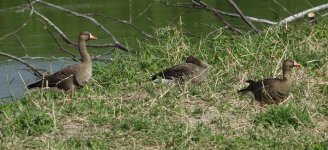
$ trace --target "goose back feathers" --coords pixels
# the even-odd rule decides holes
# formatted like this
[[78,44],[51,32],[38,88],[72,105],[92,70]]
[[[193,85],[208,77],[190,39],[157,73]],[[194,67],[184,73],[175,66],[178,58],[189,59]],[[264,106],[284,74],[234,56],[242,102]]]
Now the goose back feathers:
[[197,58],[193,56],[189,56],[186,60],[186,62],[182,64],[180,64],[164,70],[152,76],[151,80],[162,79],[170,80],[173,81],[175,80],[179,82],[185,82],[186,80],[190,80],[192,84],[193,83],[199,83],[206,79],[209,73],[209,65],[204,61],[202,61]]

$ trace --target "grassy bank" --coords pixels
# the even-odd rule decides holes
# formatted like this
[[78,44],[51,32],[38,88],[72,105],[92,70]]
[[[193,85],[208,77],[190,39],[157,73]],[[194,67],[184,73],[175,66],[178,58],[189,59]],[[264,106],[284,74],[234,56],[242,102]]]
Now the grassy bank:
[[[146,42],[141,42],[136,54],[127,55],[117,51],[113,53],[113,60],[107,64],[94,62],[94,79],[83,89],[77,92],[72,101],[68,101],[63,95],[43,92],[28,94],[23,100],[15,102],[8,102],[0,107],[0,149],[22,149],[26,148],[45,149],[88,149],[168,149],[172,148],[183,149],[323,149],[328,147],[328,49],[328,27],[324,21],[315,26],[301,25],[284,28],[270,27],[260,35],[247,34],[240,36],[220,33],[206,39],[190,39],[186,37],[176,28],[168,28],[158,29],[157,34],[162,39],[154,43]],[[277,106],[271,106],[261,109],[251,97],[237,93],[237,90],[247,85],[243,82],[248,79],[256,79],[281,75],[281,61],[287,58],[292,58],[302,64],[302,68],[292,70],[295,78],[291,96],[283,103]],[[188,55],[193,55],[207,61],[212,67],[210,76],[202,85],[192,85],[188,83],[182,86],[176,84],[172,85],[154,84],[148,81],[151,75],[164,68],[183,62]]]

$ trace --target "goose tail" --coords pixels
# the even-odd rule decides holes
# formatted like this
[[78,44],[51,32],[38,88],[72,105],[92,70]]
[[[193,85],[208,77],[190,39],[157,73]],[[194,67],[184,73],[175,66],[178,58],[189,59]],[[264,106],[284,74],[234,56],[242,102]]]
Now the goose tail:
[[252,80],[248,80],[244,82],[250,83],[249,84],[249,86],[243,89],[236,91],[239,92],[246,92],[251,91],[251,90],[253,86],[256,82]]

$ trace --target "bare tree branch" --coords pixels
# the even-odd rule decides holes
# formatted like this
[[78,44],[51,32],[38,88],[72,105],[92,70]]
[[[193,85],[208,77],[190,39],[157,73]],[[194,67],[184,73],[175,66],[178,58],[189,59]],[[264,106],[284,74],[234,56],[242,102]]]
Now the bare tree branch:
[[114,35],[101,24],[95,19],[89,16],[84,15],[74,11],[61,7],[57,5],[56,5],[41,0],[36,2],[41,3],[47,5],[47,6],[55,8],[65,12],[73,15],[79,17],[86,19],[92,22],[98,26],[98,27],[104,31],[111,37],[115,47],[116,47],[122,50],[127,51],[129,50],[119,42]]
[[0,13],[5,12],[11,10],[15,10],[19,9],[20,11],[21,12],[22,12],[26,9],[28,5],[24,4],[22,4],[8,8],[2,9],[1,8]]
[[142,11],[137,15],[134,17],[137,18],[141,16],[150,9],[153,5],[155,1],[151,1],[153,2],[151,3]]
[[[186,8],[203,9],[203,8],[195,6],[193,8],[193,4],[191,3],[175,4],[171,4],[160,2],[160,4],[168,6],[181,7]],[[273,25],[277,24],[277,22],[272,21],[265,19],[257,18],[249,16],[246,16],[244,17],[251,21],[256,22],[268,24]],[[223,11],[216,9],[215,9],[218,14],[219,12],[219,14],[231,17],[236,17],[240,18],[240,15],[233,13],[231,13]]]
[[328,15],[328,13],[324,13],[326,14],[323,14],[319,17],[324,17]]
[[293,15],[286,18],[282,20],[277,24],[280,26],[281,26],[289,22],[291,22],[301,18],[308,14],[308,13],[313,12],[317,12],[321,10],[328,9],[328,3],[327,3],[325,4],[324,4],[308,9]]
[[199,0],[191,0],[191,1],[195,7],[196,6],[197,6],[206,10],[210,12],[214,13],[217,18],[218,19],[229,29],[238,33],[242,34],[242,31],[239,29],[231,25],[231,24],[224,20],[224,18],[216,11],[217,10],[209,6],[205,3]]
[[29,21],[30,21],[33,14],[34,9],[32,6],[31,8],[28,19],[20,26],[12,32],[9,33],[5,35],[0,38],[0,41],[4,39],[9,36],[13,35],[17,33],[26,26]]
[[[280,26],[285,24],[289,22],[292,22],[298,19],[302,18],[310,12],[317,12],[326,9],[328,9],[328,3],[326,3],[303,11],[295,14],[294,15],[290,12],[284,7],[283,9],[289,13],[291,15],[278,22],[273,21],[265,19],[252,17],[250,16],[245,16],[245,18],[253,22],[257,22],[262,23],[273,25],[278,25]],[[176,4],[172,4],[160,2],[160,4],[169,6],[180,7],[189,8],[191,7],[195,9],[204,9],[203,7],[199,5],[195,5],[195,3],[190,3]],[[216,9],[212,8],[216,11],[216,13],[227,16],[232,17],[241,17],[240,15],[223,11]],[[325,15],[321,15],[321,17],[327,16]],[[196,0],[198,1],[200,0]]]
[[[54,29],[66,43],[73,45],[76,47],[78,46],[78,44],[69,39],[61,29],[60,29],[52,22],[46,17],[37,11],[34,10],[34,13],[38,16]],[[93,44],[87,44],[87,47],[101,48],[104,47],[113,47],[116,45],[110,44],[95,45]]]
[[69,55],[74,59],[72,60],[79,61],[74,54],[66,50],[59,42],[50,30],[49,31],[48,25],[45,21],[44,23],[44,20],[40,19],[40,22],[45,26],[44,30],[45,29],[56,43],[58,45],[59,49],[60,50]]
[[279,6],[286,12],[290,15],[293,15],[287,8],[277,1],[275,0],[272,1],[274,2]]
[[155,24],[150,17],[147,17],[147,21],[151,24],[152,28],[155,28],[153,29],[157,28]]
[[132,23],[132,0],[129,0],[129,23],[133,24]]
[[[250,16],[244,16],[245,18],[253,22],[265,23],[268,24],[273,25],[278,23],[276,22],[265,19],[252,17]],[[217,12],[223,15],[225,15],[231,17],[242,17],[239,15],[234,13],[230,13],[219,10],[217,10]]]
[[189,8],[185,10],[179,14],[173,19],[170,21],[169,20],[169,24],[171,24],[180,18],[182,17],[180,16],[182,16],[188,12],[193,8],[191,7],[189,7]]
[[25,53],[25,57],[28,57],[28,51],[24,44],[20,38],[17,34],[14,34],[17,40],[23,49],[24,49]]
[[0,55],[7,57],[11,59],[13,59],[22,63],[28,67],[32,70],[34,75],[40,78],[45,75],[46,72],[43,73],[39,71],[38,70],[37,68],[23,60],[15,56],[2,52],[0,52]]
[[87,14],[85,15],[92,16],[97,16],[102,17],[108,19],[114,20],[121,23],[129,25],[129,26],[138,31],[149,38],[153,39],[157,39],[151,35],[152,34],[147,33],[141,29],[130,22],[129,21],[117,19],[113,17],[107,16],[102,14],[98,14],[90,13],[91,14]]
[[243,13],[239,8],[236,3],[232,0],[228,0],[228,2],[232,5],[235,10],[240,16],[245,23],[252,28],[258,33],[260,33],[260,31],[251,23],[253,22],[251,22],[247,19]]

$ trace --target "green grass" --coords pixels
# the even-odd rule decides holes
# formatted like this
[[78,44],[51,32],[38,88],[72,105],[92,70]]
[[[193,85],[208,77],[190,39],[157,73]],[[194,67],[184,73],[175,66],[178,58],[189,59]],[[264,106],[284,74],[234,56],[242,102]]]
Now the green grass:
[[[0,149],[172,149],[323,149],[327,149],[328,115],[327,73],[328,67],[328,53],[327,49],[328,29],[325,21],[321,21],[317,26],[310,26],[303,24],[296,25],[286,28],[270,27],[259,34],[232,35],[228,34],[214,35],[205,39],[191,39],[182,34],[179,28],[169,27],[156,30],[159,38],[157,42],[141,41],[135,54],[128,54],[115,50],[112,55],[112,61],[108,63],[95,62],[93,66],[94,76],[92,81],[84,88],[78,91],[72,101],[68,101],[63,95],[44,92],[40,92],[27,94],[25,98],[16,102],[9,102],[0,106]],[[293,70],[294,82],[291,95],[288,100],[278,106],[267,106],[261,109],[252,97],[237,93],[237,90],[246,86],[245,80],[277,76],[281,75],[281,61],[287,58],[294,59],[302,64],[302,68]],[[201,85],[177,85],[155,84],[149,81],[151,75],[163,69],[182,62],[189,55],[193,55],[207,61],[211,66],[211,76]]]
[[306,108],[302,109],[297,107],[292,107],[288,105],[281,105],[283,106],[272,107],[265,112],[258,115],[255,120],[255,124],[261,124],[265,126],[265,127],[270,126],[277,127],[281,127],[290,125],[296,128],[300,126],[313,127],[313,123],[309,114]]

